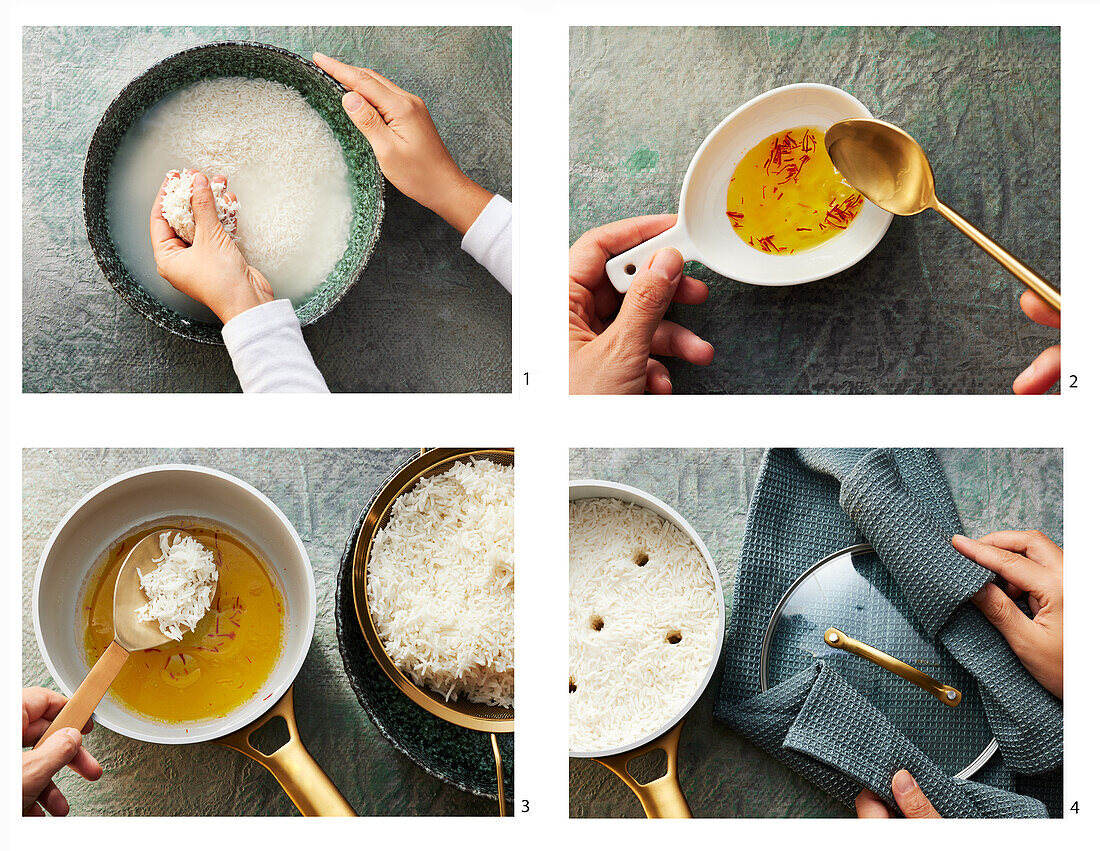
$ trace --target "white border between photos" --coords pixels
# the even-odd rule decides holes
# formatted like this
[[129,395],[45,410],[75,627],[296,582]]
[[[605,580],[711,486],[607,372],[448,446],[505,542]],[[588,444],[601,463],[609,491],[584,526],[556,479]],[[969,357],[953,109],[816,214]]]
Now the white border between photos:
[[[281,848],[301,841],[424,846],[444,842],[556,847],[565,841],[596,844],[729,843],[882,842],[885,836],[898,848],[925,846],[935,825],[907,829],[867,826],[857,839],[845,822],[757,821],[666,823],[569,821],[565,674],[567,659],[564,637],[567,542],[565,515],[568,446],[930,445],[935,446],[1065,446],[1065,544],[1082,553],[1100,467],[1093,431],[1096,344],[1084,317],[1097,316],[1096,273],[1087,258],[1096,216],[1085,180],[1062,181],[1062,280],[1069,280],[1064,372],[1081,375],[1081,388],[1060,400],[1001,397],[689,397],[665,400],[568,398],[561,284],[568,236],[568,26],[627,24],[706,25],[833,24],[1062,25],[1062,138],[1098,139],[1095,101],[1096,3],[785,3],[645,4],[527,3],[485,5],[355,4],[331,6],[215,4],[182,10],[135,6],[21,7],[9,13],[5,138],[9,199],[2,212],[9,286],[22,280],[20,249],[21,121],[20,24],[146,24],[174,22],[367,25],[454,24],[513,25],[513,157],[517,272],[513,322],[514,395],[336,395],[321,405],[302,406],[291,399],[204,395],[218,416],[198,425],[156,421],[163,399],[147,396],[22,396],[21,309],[7,316],[3,474],[11,577],[6,598],[8,651],[0,655],[6,706],[12,706],[19,677],[21,526],[21,448],[28,446],[377,446],[490,444],[515,445],[518,453],[517,559],[528,567],[518,578],[519,725],[517,731],[517,798],[532,801],[532,813],[506,822],[479,822],[474,840],[469,822],[433,821],[444,833],[402,820],[377,819],[367,826],[344,820],[319,822],[223,819],[216,826],[218,842],[265,842]],[[1092,564],[1069,561],[1068,691],[1066,797],[1082,799],[1084,814],[1042,824],[952,823],[951,842],[1079,842],[1097,804],[1096,747],[1086,713],[1097,688],[1086,672],[1088,605],[1099,593]],[[28,823],[10,807],[5,810],[5,834],[20,847],[38,842],[81,842],[94,851],[136,839],[136,825],[107,818]],[[208,823],[188,820],[188,826],[156,838],[163,851],[180,851],[215,834]],[[17,779],[12,759],[1,776],[0,800],[13,800]]]

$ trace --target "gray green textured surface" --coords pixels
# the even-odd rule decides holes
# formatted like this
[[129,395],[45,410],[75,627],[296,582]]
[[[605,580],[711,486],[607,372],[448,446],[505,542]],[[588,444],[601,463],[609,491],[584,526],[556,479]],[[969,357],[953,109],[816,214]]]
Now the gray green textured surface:
[[[828,83],[852,93],[876,116],[905,128],[925,147],[936,175],[939,196],[1054,283],[1060,285],[1060,36],[1058,28],[573,28],[570,49],[570,238],[575,239],[586,229],[629,216],[676,211],[684,172],[703,138],[736,107],[769,89],[796,82]],[[895,220],[879,246],[854,268],[824,281],[786,288],[756,287],[727,280],[699,266],[694,271],[712,286],[710,299],[702,306],[674,306],[669,315],[716,345],[715,361],[705,368],[668,360],[674,387],[682,393],[1003,393],[1038,353],[1059,341],[1059,332],[1033,324],[1017,307],[1022,286],[934,212]]]
[[[105,281],[88,245],[80,210],[81,173],[88,144],[104,109],[128,82],[152,64],[181,49],[217,40],[240,39],[270,43],[308,57],[317,49],[351,64],[369,65],[425,100],[444,140],[460,167],[478,183],[509,198],[511,194],[511,33],[509,28],[183,27],[166,28],[26,28],[23,34],[23,169],[23,389],[27,392],[218,392],[239,390],[227,352],[171,336],[127,306]],[[370,264],[358,283],[333,312],[305,330],[306,341],[332,390],[363,392],[508,392],[511,387],[511,299],[483,268],[461,250],[459,235],[437,216],[387,187],[385,221]]]
[[[693,525],[711,552],[721,576],[729,608],[750,498],[762,452],[756,449],[572,449],[570,455],[571,478],[605,478],[641,488],[669,503]],[[847,817],[852,812],[713,718],[712,711],[720,677],[716,675],[700,701],[688,714],[680,747],[680,777],[687,797],[697,817]],[[1062,541],[1062,451],[1057,449],[944,449],[937,452],[951,488],[963,527],[968,534],[981,534],[999,528],[1040,528],[1056,541]],[[570,760],[570,814],[574,817],[643,817],[641,806],[623,784],[600,765],[586,760]]]
[[[312,646],[295,684],[297,724],[306,746],[359,815],[495,815],[496,802],[464,793],[427,774],[385,740],[363,711],[347,681],[336,638],[334,620],[335,584],[343,547],[362,510],[380,484],[414,450],[120,449],[28,450],[24,453],[22,683],[56,688],[40,658],[30,613],[34,574],[42,549],[57,522],[86,492],[119,473],[150,464],[175,462],[207,465],[236,476],[257,487],[277,504],[301,535],[316,574],[317,620]],[[85,741],[105,768],[103,779],[90,785],[65,769],[56,780],[78,815],[296,815],[297,811],[267,770],[238,753],[207,743],[173,748],[131,740],[99,727]]]

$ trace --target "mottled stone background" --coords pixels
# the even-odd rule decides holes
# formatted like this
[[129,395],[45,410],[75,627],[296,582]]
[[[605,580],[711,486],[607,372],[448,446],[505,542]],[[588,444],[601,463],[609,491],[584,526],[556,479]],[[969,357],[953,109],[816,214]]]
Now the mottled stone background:
[[[81,178],[87,146],[103,112],[119,90],[152,64],[179,50],[216,40],[241,39],[271,43],[308,57],[318,50],[347,62],[371,67],[425,99],[445,143],[466,174],[492,191],[511,197],[511,28],[188,27],[26,28],[23,33],[23,313],[24,391],[29,392],[211,392],[239,390],[226,350],[181,339],[152,324],[122,301],[102,275],[89,247],[81,211]],[[388,186],[381,235],[366,273],[333,312],[305,330],[305,339],[332,390],[372,392],[508,392],[511,388],[511,299],[499,284],[460,248],[460,237],[441,219]]]
[[[635,215],[677,211],[683,175],[700,142],[737,106],[771,88],[798,82],[828,83],[852,93],[876,116],[906,128],[925,148],[933,165],[940,197],[1056,284],[1060,282],[1060,39],[1059,28],[573,28],[570,51],[570,240],[589,228]],[[1032,324],[1017,307],[1022,285],[934,212],[895,220],[879,246],[856,267],[824,281],[786,288],[758,287],[731,281],[698,266],[693,272],[712,285],[710,299],[699,307],[674,306],[670,315],[716,345],[714,364],[701,369],[668,359],[674,388],[689,393],[1003,393],[1038,353],[1059,340],[1059,332]]]
[[[570,455],[570,478],[602,478],[638,487],[671,504],[693,525],[711,552],[722,579],[728,607],[731,601],[748,508],[762,453],[761,449],[572,449]],[[725,659],[701,699],[687,716],[680,747],[679,772],[684,790],[696,817],[850,817],[852,812],[714,718],[713,705]],[[937,452],[952,489],[964,530],[971,536],[1006,528],[1038,528],[1062,544],[1062,451],[1058,449],[947,449]],[[631,792],[604,767],[590,760],[570,760],[570,812],[572,817],[643,817],[642,808]],[[652,754],[638,763],[659,775],[661,763]]]
[[[22,683],[56,688],[39,654],[31,616],[34,574],[45,543],[59,520],[85,493],[117,474],[157,463],[193,463],[216,468],[251,483],[278,505],[302,537],[316,577],[317,617],[312,644],[295,684],[296,717],[303,742],[359,815],[495,815],[497,803],[462,792],[427,774],[385,740],[362,710],[346,678],[334,627],[335,584],[342,551],[360,512],[390,473],[416,450],[272,449],[60,449],[25,451],[23,477]],[[99,726],[86,739],[87,746],[103,765],[106,773],[97,783],[87,783],[66,769],[57,775],[57,783],[71,803],[73,814],[124,816],[171,815],[297,815],[297,811],[267,769],[238,753],[209,743],[180,746],[155,745],[129,739]]]

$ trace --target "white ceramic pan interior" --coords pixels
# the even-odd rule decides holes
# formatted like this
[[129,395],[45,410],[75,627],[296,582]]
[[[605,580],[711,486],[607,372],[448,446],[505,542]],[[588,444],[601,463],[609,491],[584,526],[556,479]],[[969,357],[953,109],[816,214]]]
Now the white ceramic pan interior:
[[677,225],[667,231],[614,258],[605,265],[609,279],[618,291],[626,292],[637,270],[644,268],[654,253],[663,246],[677,248],[687,261],[697,260],[727,278],[757,285],[780,286],[799,284],[826,278],[854,265],[878,244],[892,220],[892,215],[867,201],[849,228],[816,248],[791,255],[769,255],[748,245],[733,232],[727,215],[726,192],[735,167],[750,149],[775,132],[802,126],[828,127],[847,118],[872,117],[870,111],[850,94],[832,86],[804,83],[785,86],[766,92],[741,106],[718,125],[702,143],[687,169],[681,193]]
[[613,498],[649,509],[687,534],[703,556],[711,572],[715,587],[719,611],[719,633],[709,665],[694,695],[671,717],[662,725],[642,738],[611,749],[589,752],[570,751],[570,756],[576,758],[599,758],[625,753],[639,748],[660,737],[681,721],[699,699],[709,683],[717,666],[722,648],[725,629],[725,611],[721,580],[709,551],[702,539],[689,523],[675,510],[654,496],[631,486],[603,480],[577,480],[569,482],[569,501],[596,498]]
[[289,688],[302,665],[311,642],[315,619],[315,586],[311,564],[297,532],[276,505],[249,484],[213,469],[178,465],[139,469],[112,479],[82,498],[57,525],[40,559],[33,590],[34,625],[39,647],[48,669],[62,691],[71,696],[89,670],[78,631],[78,611],[86,578],[110,546],[129,532],[168,517],[191,517],[211,520],[232,531],[253,546],[277,577],[286,604],[283,650],[268,681],[256,697],[227,716],[175,726],[145,718],[114,701],[109,692],[93,716],[97,722],[118,733],[148,742],[178,744],[210,740],[244,727],[272,707]]

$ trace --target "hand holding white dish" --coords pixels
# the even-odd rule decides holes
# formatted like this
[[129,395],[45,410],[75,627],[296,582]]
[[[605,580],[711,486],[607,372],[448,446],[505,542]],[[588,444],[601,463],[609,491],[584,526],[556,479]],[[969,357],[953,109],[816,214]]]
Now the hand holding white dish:
[[[157,561],[170,562],[172,553],[164,547],[164,540],[172,532],[158,529],[143,537],[130,552],[118,575],[114,589],[113,608],[114,639],[97,661],[71,698],[58,714],[35,746],[37,748],[58,730],[71,727],[79,730],[85,726],[132,652],[156,647],[181,637],[178,623],[162,618],[158,619],[150,613],[158,611],[157,600],[149,598],[143,588],[142,567],[151,575],[161,568],[148,572],[148,567]],[[201,591],[206,601],[200,617],[209,607],[213,592],[212,588]]]
[[814,249],[790,255],[766,254],[746,244],[732,232],[727,215],[727,189],[735,167],[750,149],[770,135],[794,127],[811,126],[825,128],[845,119],[872,115],[853,95],[831,86],[807,83],[784,86],[762,94],[738,108],[706,137],[685,173],[676,227],[606,262],[607,276],[618,291],[627,292],[634,275],[660,247],[675,247],[687,261],[698,261],[727,278],[762,286],[786,286],[824,279],[856,264],[878,244],[893,218],[889,212],[868,204],[845,231]]

